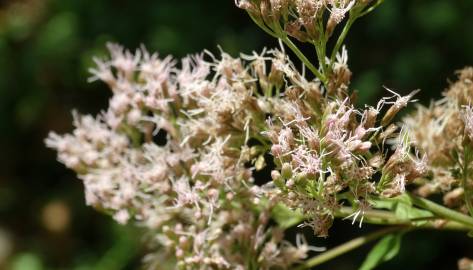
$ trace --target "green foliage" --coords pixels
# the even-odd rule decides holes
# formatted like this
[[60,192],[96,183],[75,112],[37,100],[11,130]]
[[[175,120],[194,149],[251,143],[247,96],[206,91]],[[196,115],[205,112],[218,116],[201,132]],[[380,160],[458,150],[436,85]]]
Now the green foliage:
[[399,252],[401,244],[402,233],[394,233],[396,234],[391,234],[384,237],[374,246],[367,256],[365,260],[359,270],[370,270],[374,269],[379,265],[384,262],[388,261],[395,257]]
[[272,211],[272,217],[276,222],[279,225],[284,229],[285,229],[289,228],[298,224],[302,221],[304,220],[304,216],[298,211],[294,211],[290,209],[282,203],[278,203],[274,208]]
[[373,207],[381,209],[386,209],[392,211],[399,219],[404,220],[412,220],[415,224],[419,226],[425,223],[425,220],[434,217],[432,213],[428,211],[416,208],[414,206],[411,200],[408,195],[404,194],[397,197],[389,199],[381,199],[373,200]]

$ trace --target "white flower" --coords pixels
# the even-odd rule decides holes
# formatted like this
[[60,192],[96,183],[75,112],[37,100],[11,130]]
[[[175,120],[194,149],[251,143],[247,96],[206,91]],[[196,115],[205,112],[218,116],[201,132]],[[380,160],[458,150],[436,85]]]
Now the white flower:
[[292,161],[295,171],[301,172],[310,175],[314,176],[321,172],[321,167],[322,163],[316,152],[310,151],[304,146],[299,146],[294,152],[291,156],[292,156]]
[[346,13],[350,11],[353,7],[355,3],[355,0],[328,0],[329,10],[331,12],[331,16],[337,24],[341,22],[344,18]]
[[473,140],[473,108],[470,106],[466,106],[464,110],[463,117],[463,119],[465,127],[465,134],[471,139],[469,140]]
[[130,218],[128,211],[123,209],[115,213],[113,217],[118,223],[122,224],[126,224]]

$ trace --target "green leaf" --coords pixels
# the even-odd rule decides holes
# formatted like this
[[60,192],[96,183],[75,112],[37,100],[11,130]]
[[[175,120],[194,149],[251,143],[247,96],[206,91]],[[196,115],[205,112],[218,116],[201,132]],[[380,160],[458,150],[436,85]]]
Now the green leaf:
[[392,259],[397,255],[400,249],[402,233],[399,233],[388,235],[381,239],[373,248],[367,256],[365,260],[359,270],[370,270],[374,268],[382,263]]
[[424,223],[423,219],[427,219],[434,216],[430,211],[419,209],[414,207],[411,200],[407,194],[403,194],[394,198],[387,198],[377,199],[372,201],[374,208],[382,209],[386,209],[392,211],[398,218],[406,220],[411,220],[415,221],[414,225],[421,225]]
[[431,212],[413,207],[413,206],[402,203],[397,203],[394,210],[396,216],[402,219],[408,219],[413,220],[426,218],[433,217],[433,215]]
[[371,199],[370,202],[373,206],[374,208],[378,209],[382,209],[393,210],[395,207],[396,201],[389,199]]
[[298,224],[304,220],[304,218],[303,214],[299,211],[294,211],[290,209],[285,205],[281,203],[279,203],[273,208],[272,213],[272,217],[281,228],[286,229]]

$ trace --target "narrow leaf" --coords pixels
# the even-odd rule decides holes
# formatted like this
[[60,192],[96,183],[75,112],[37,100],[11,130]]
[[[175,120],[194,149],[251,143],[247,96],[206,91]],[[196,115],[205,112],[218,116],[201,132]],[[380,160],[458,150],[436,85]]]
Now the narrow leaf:
[[373,248],[367,256],[365,260],[359,270],[371,270],[382,263],[387,261],[393,258],[398,254],[400,248],[402,233],[396,233],[398,234],[393,234],[386,236],[379,241]]

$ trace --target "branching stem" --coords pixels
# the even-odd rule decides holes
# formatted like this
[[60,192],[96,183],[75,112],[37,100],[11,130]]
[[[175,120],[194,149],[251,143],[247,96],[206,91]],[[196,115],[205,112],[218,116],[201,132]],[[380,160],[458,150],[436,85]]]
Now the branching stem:
[[281,39],[294,53],[304,64],[324,85],[327,84],[327,78],[314,66],[291,40],[286,36],[282,36]]
[[[322,74],[300,50],[290,39],[285,32],[280,29],[276,29],[277,33],[273,32],[270,28],[250,14],[250,17],[254,22],[257,25],[268,34],[276,38],[280,38],[283,43],[286,44],[311,72],[324,84],[327,84],[327,79],[324,74]],[[275,27],[280,28],[280,25],[276,23]]]

